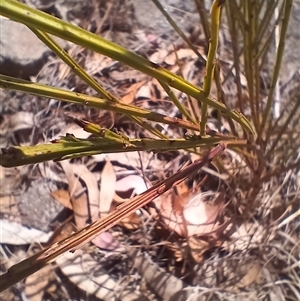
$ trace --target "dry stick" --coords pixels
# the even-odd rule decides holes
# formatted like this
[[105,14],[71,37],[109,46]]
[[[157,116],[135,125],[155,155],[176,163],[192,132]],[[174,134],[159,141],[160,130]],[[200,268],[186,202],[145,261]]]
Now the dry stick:
[[169,189],[174,185],[178,184],[197,171],[201,168],[208,162],[212,161],[216,157],[220,155],[227,146],[222,142],[210,151],[207,156],[196,161],[183,170],[162,181],[138,196],[118,206],[116,210],[106,217],[97,221],[92,224],[73,234],[69,237],[53,244],[53,245],[13,266],[4,274],[0,275],[0,292],[8,288],[37,271],[56,259],[60,255],[68,251],[74,251],[88,242],[101,233],[109,229],[116,224],[153,200],[158,197]]
[[278,78],[282,60],[284,52],[285,42],[288,26],[292,8],[293,0],[288,0],[284,1],[284,7],[283,20],[282,18],[280,37],[279,43],[277,49],[276,60],[271,81],[271,87],[270,87],[268,96],[267,101],[266,108],[263,113],[263,117],[258,133],[258,140],[259,142],[262,138],[265,127],[270,114],[273,102],[273,96]]

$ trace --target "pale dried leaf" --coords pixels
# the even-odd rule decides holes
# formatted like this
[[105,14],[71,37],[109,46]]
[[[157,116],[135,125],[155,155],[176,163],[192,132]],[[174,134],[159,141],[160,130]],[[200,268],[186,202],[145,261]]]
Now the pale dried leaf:
[[119,222],[118,224],[123,227],[127,229],[128,230],[135,230],[140,228],[141,226],[141,221],[139,215],[136,213],[135,213],[131,215]]
[[62,171],[58,166],[58,164],[52,161],[47,161],[49,162],[45,162],[38,164],[38,166],[39,170],[43,178],[47,179],[51,179],[53,181],[59,182],[67,184],[68,183],[65,175]]
[[79,180],[75,175],[73,170],[73,166],[67,161],[62,161],[61,163],[62,167],[65,172],[68,182],[69,187],[68,187],[74,214],[75,222],[78,229],[85,227],[89,217],[88,199],[87,194],[83,188]]
[[19,130],[29,129],[33,128],[35,124],[34,119],[34,114],[31,112],[22,112],[20,111],[10,116],[10,130],[12,133]]
[[165,59],[168,54],[168,50],[166,49],[162,49],[160,50],[155,52],[150,56],[149,60],[154,63],[159,64],[163,63]]
[[179,279],[173,275],[168,273],[157,265],[156,263],[151,260],[150,256],[145,253],[136,254],[134,250],[130,250],[130,255],[134,260],[134,266],[142,277],[157,295],[164,300],[168,300],[173,294],[182,289],[184,285],[183,281]]
[[145,181],[141,176],[135,175],[129,175],[117,181],[116,184],[115,188],[117,192],[121,192],[130,190],[132,189],[136,194],[140,194],[144,192],[149,188],[151,187],[151,184],[149,183],[147,188]]
[[101,216],[110,212],[111,205],[113,201],[115,193],[116,181],[116,175],[112,163],[107,158],[101,177],[101,182],[99,200],[99,211]]
[[130,85],[130,86],[125,93],[125,95],[121,98],[121,102],[125,104],[131,104],[137,96],[137,92],[145,83],[145,81],[141,81],[143,82],[138,82],[134,84]]
[[75,253],[66,253],[58,258],[56,261],[62,271],[69,279],[73,283],[89,295],[93,295],[102,300],[109,301],[113,301],[117,300],[128,301],[140,300],[141,296],[136,293],[133,293],[122,286],[116,281],[113,278],[109,273],[105,273],[99,262],[86,252],[78,249]]
[[93,239],[92,242],[93,244],[102,249],[110,251],[114,250],[119,247],[119,242],[114,238],[110,232],[103,232]]
[[92,172],[88,170],[86,166],[81,164],[81,165],[74,164],[72,165],[74,173],[85,183],[87,190],[89,208],[92,222],[98,220],[99,216],[99,192],[98,183],[96,177]]
[[0,220],[1,238],[1,244],[21,245],[25,245],[35,243],[46,243],[52,235],[52,232],[46,233],[42,231],[33,228],[29,228],[22,225],[18,223],[7,220],[2,219]]
[[[108,159],[112,162],[118,162],[118,163],[126,166],[126,165],[132,168],[141,168],[140,159],[138,152],[129,152],[127,153],[115,153],[105,154],[93,155],[93,159],[94,158],[96,162],[103,162],[107,160]],[[147,162],[147,158],[149,158],[149,154],[148,154],[144,152],[141,154],[143,162]]]
[[[217,218],[220,212],[221,207],[224,202],[224,198],[220,203],[220,200],[213,202],[205,202],[205,197],[209,193],[202,193],[197,195],[188,202],[185,206],[183,211],[183,215],[187,225],[188,236],[195,235],[201,235],[210,233],[214,231],[219,225],[217,222]],[[219,198],[221,194],[218,194]]]
[[262,275],[261,270],[262,272],[262,267],[257,263],[249,263],[246,268],[247,272],[240,280],[236,285],[235,288],[243,288],[247,287],[253,283],[260,284],[262,281]]
[[[194,60],[198,59],[197,58],[197,56],[193,50],[189,48],[182,48],[178,50],[176,50],[176,51],[179,62],[180,61],[186,58]],[[173,50],[163,61],[169,65],[173,65],[177,64],[175,52]]]
[[73,207],[70,199],[70,195],[68,191],[62,189],[58,189],[60,190],[52,191],[51,194],[55,199],[56,200],[60,203],[65,207],[70,209],[73,210]]
[[45,288],[46,288],[50,280],[54,278],[55,277],[51,265],[46,265],[46,266],[36,272],[28,277],[27,278],[25,282],[25,293],[28,300],[33,301],[39,301],[43,300],[43,296],[45,292]]

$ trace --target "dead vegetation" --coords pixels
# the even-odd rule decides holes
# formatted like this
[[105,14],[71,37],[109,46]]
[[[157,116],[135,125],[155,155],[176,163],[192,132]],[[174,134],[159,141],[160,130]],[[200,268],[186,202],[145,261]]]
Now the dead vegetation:
[[[64,255],[3,293],[0,297],[6,300],[126,300],[299,300],[299,188],[300,184],[299,123],[299,73],[295,72],[288,83],[283,78],[279,91],[281,97],[281,116],[277,119],[268,118],[265,133],[256,142],[257,150],[228,148],[215,161],[159,196],[152,202],[93,239],[90,243]],[[1,268],[3,273],[12,265],[63,239],[112,212],[123,203],[187,167],[201,156],[184,150],[165,152],[134,152],[93,155],[59,162],[45,162],[13,169],[1,167],[1,215],[2,219]],[[13,145],[35,145],[71,133],[78,138],[88,138],[90,134],[77,125],[74,119],[87,120],[132,138],[154,137],[123,115],[53,100],[49,100],[2,90],[4,102],[1,118],[1,147],[6,148]],[[170,44],[169,40],[139,27],[135,21],[122,22],[114,19],[120,8],[117,0],[104,6],[95,0],[96,8],[91,16],[93,22],[82,22],[83,26],[137,52],[152,61],[198,86],[202,86],[205,74],[205,66],[185,43]],[[126,104],[131,104],[176,118],[183,118],[157,80],[121,64],[103,55],[69,44],[68,53],[109,92]],[[235,46],[245,41],[231,40],[238,24],[230,24],[226,18],[230,4],[224,10],[216,73],[219,77],[212,86],[211,95],[225,103],[228,107],[240,110],[254,123],[263,120],[262,110],[266,108],[272,69],[256,74],[264,84],[258,88],[249,88],[249,72],[237,57]],[[54,55],[32,81],[91,95],[96,94]],[[242,130],[216,111],[209,109],[208,127],[222,134],[244,135]],[[198,31],[191,33],[191,39],[200,54],[206,58],[207,45],[203,21]],[[152,121],[151,125],[169,137],[192,136],[192,132]],[[175,96],[191,109],[193,101],[177,90],[173,90]],[[274,34],[276,24],[269,19],[270,34]],[[199,10],[204,1],[196,1]],[[202,109],[195,105],[198,116]],[[132,7],[126,11],[132,17]],[[266,66],[261,61],[259,70]],[[262,38],[268,37],[268,30]]]

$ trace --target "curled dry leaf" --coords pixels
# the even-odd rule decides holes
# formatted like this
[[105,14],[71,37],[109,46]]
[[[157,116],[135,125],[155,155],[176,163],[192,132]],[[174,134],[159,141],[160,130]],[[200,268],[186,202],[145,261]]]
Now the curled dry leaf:
[[220,213],[222,207],[224,203],[224,194],[218,193],[214,201],[209,203],[205,201],[205,197],[211,193],[201,193],[192,198],[184,208],[183,211],[183,215],[187,226],[188,236],[195,235],[202,235],[210,233],[214,231],[219,225],[217,218]]
[[205,197],[207,197],[209,193],[201,193],[195,196],[186,202],[182,202],[179,205],[179,201],[171,194],[161,196],[155,203],[159,211],[161,220],[166,224],[171,231],[175,231],[178,235],[189,237],[193,235],[203,235],[208,234],[219,228],[218,216],[224,203],[224,193],[217,193],[214,201],[208,202],[205,201]]
[[112,251],[119,247],[119,242],[114,238],[110,232],[103,232],[92,240],[92,243],[98,247],[105,250]]
[[[144,192],[151,186],[149,182],[148,187],[147,186],[144,179],[140,176],[136,175],[130,175],[121,179],[116,182],[116,191],[119,192],[130,191],[131,189],[134,193],[139,194],[143,193]],[[132,196],[127,196],[130,197]]]

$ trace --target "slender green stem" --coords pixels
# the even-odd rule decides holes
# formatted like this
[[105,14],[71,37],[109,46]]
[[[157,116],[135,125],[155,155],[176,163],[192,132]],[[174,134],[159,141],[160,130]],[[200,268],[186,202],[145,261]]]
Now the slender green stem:
[[[80,77],[80,78],[97,92],[98,92],[100,96],[109,101],[113,102],[120,103],[119,99],[118,99],[108,92],[92,77],[72,58],[70,57],[68,53],[63,50],[48,34],[34,28],[30,28],[35,35],[44,43],[59,57],[71,68],[74,73]],[[155,135],[161,138],[167,138],[160,131],[154,128],[149,124],[143,121],[139,117],[131,116],[127,116],[135,122],[140,126]]]
[[97,92],[98,92],[100,96],[109,101],[118,102],[118,101],[114,96],[109,93],[93,78],[73,59],[69,55],[66,51],[61,48],[48,34],[43,32],[40,30],[30,27],[29,27],[32,32],[46,45],[71,68],[72,71]]
[[[190,139],[181,139],[159,140],[146,138],[142,139],[131,139],[104,129],[102,133],[100,128],[100,133],[105,137],[98,137],[86,139],[79,139],[70,134],[65,137],[61,137],[60,139],[54,140],[52,144],[47,144],[31,146],[17,146],[4,149],[0,155],[0,164],[5,167],[11,167],[42,162],[52,160],[56,161],[105,153],[127,152],[138,151],[149,151],[158,152],[199,147],[206,147],[217,144],[224,140],[223,137],[206,137],[194,136]],[[240,144],[242,141],[225,139],[230,145]],[[90,124],[89,130],[95,132],[99,131]]]
[[80,104],[109,111],[111,111],[123,114],[127,116],[133,116],[143,118],[161,123],[169,124],[177,127],[181,127],[197,131],[200,126],[178,118],[174,118],[170,117],[144,109],[133,106],[120,103],[115,103],[91,96],[75,92],[67,91],[62,89],[50,87],[45,85],[38,84],[23,80],[14,78],[0,74],[0,87],[27,92],[36,95],[57,99],[68,102]]
[[230,110],[224,105],[206,96],[203,91],[180,77],[153,63],[117,45],[83,29],[67,23],[42,12],[33,9],[19,2],[11,0],[0,1],[0,14],[27,25],[70,41],[82,46],[110,57],[115,60],[122,62],[131,67],[155,78],[165,82],[170,86],[175,88],[193,97],[202,102],[219,110],[242,125],[251,137],[254,133],[251,125],[246,118],[235,110]]
[[192,118],[189,113],[186,109],[178,99],[175,95],[173,91],[170,88],[165,82],[161,81],[158,80],[158,81],[168,95],[169,97],[175,105],[179,110],[183,116],[184,116],[191,122],[195,124],[197,124],[197,122],[193,119]]
[[[214,75],[215,62],[215,58],[217,50],[218,44],[218,39],[220,22],[221,10],[221,6],[224,0],[215,0],[212,5],[211,12],[211,23],[210,34],[209,47],[207,59],[206,64],[206,73],[204,79],[203,86],[203,90],[206,96],[208,97],[210,93],[211,88]],[[207,114],[208,105],[203,103],[201,110],[201,121],[200,134],[205,135],[207,119]]]

